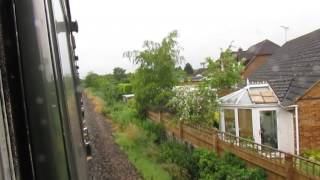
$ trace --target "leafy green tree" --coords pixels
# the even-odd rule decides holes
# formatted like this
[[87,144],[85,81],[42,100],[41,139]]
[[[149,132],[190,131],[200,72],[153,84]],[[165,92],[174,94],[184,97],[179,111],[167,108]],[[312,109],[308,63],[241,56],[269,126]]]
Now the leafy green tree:
[[91,72],[90,71],[86,77],[85,77],[84,81],[85,87],[96,87],[98,86],[97,82],[98,84],[97,80],[99,76],[98,74]]
[[219,59],[215,60],[209,57],[206,59],[208,64],[208,68],[206,76],[207,76],[206,84],[210,87],[216,89],[218,92],[218,94],[226,90],[231,90],[235,88],[238,84],[242,82],[242,78],[241,73],[243,69],[243,65],[239,62],[237,62],[235,57],[232,53],[232,52],[228,47],[228,49],[221,53],[221,55]]
[[193,68],[190,63],[186,63],[185,68],[184,66],[184,70],[188,75],[192,75],[194,71]]
[[145,41],[142,50],[138,51],[129,51],[124,53],[124,56],[130,58],[128,59],[139,66],[132,78],[132,83],[133,89],[135,96],[137,107],[140,113],[145,113],[148,108],[152,108],[163,109],[167,103],[170,98],[171,90],[173,86],[177,84],[178,81],[175,72],[175,66],[181,62],[184,58],[180,55],[181,49],[176,40],[178,35],[177,31],[173,31],[159,43],[151,41]]
[[126,80],[127,79],[126,70],[122,68],[118,67],[117,67],[113,69],[113,75],[114,79],[120,82],[122,82]]

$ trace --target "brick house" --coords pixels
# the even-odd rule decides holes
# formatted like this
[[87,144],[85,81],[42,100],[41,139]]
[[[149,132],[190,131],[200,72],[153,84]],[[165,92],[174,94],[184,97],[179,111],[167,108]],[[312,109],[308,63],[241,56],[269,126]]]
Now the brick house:
[[320,29],[287,42],[272,55],[264,65],[248,77],[252,81],[267,81],[275,93],[279,100],[279,104],[285,109],[292,114],[294,118],[295,150],[298,153],[308,149],[320,149]]
[[245,67],[243,74],[244,78],[245,79],[253,73],[258,69],[264,64],[265,64],[267,60],[276,50],[280,48],[280,46],[271,41],[266,39],[266,40],[260,42],[251,46],[245,51],[244,52],[241,48],[236,52],[234,52],[238,61],[243,60]]
[[[252,136],[255,142],[270,145],[284,151],[299,154],[305,150],[314,149],[320,149],[320,29],[286,42],[282,47],[275,50],[273,54],[258,68],[254,72],[246,74],[248,79],[247,86],[220,99],[222,103],[220,114],[221,114],[221,130],[225,131],[229,131],[241,137],[241,133]],[[266,128],[269,134],[265,133]],[[271,96],[264,96],[267,94]]]

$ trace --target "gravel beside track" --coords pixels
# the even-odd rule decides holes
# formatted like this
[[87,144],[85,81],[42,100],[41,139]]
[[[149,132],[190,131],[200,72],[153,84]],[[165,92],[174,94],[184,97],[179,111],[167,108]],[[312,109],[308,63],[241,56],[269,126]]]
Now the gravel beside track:
[[132,164],[130,163],[126,154],[120,150],[119,146],[115,143],[114,138],[112,134],[112,127],[110,122],[106,121],[105,117],[98,113],[94,111],[94,106],[88,98],[84,97],[85,117],[89,131],[89,135],[91,143],[92,153],[92,159],[88,162],[89,174],[89,179],[96,180],[134,180],[141,179],[138,173]]

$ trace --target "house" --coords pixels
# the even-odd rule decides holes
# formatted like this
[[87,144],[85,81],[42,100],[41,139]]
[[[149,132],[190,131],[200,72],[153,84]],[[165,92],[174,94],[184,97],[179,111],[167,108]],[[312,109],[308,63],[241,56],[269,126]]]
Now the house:
[[243,74],[244,80],[258,69],[264,64],[265,64],[268,59],[276,50],[280,48],[280,46],[271,41],[266,39],[266,40],[260,42],[248,48],[248,50],[244,51],[241,48],[237,51],[232,53],[236,54],[235,55],[238,61],[243,60],[243,61],[245,68],[243,72]]
[[261,82],[263,83],[253,84],[248,83],[247,86],[239,90],[221,98],[220,97],[221,104],[220,115],[220,130],[243,138],[250,139],[257,143],[269,146],[290,153],[294,153],[294,123],[293,115],[279,105],[279,100],[273,90],[267,82]]
[[[246,115],[247,124],[245,128],[250,129],[250,120],[252,124],[252,136],[254,141],[260,143],[275,147],[281,150],[298,154],[304,150],[315,149],[320,149],[320,29],[287,42],[280,48],[275,51],[273,55],[269,57],[265,64],[248,76],[249,82],[247,86],[240,90],[243,94],[237,100],[232,102],[232,98],[237,98],[235,92],[221,98],[222,107],[221,110],[221,129],[228,132],[228,121],[234,120],[234,127],[235,135],[241,136],[242,127],[241,126],[241,119],[244,113],[242,109],[246,109],[248,114],[252,116]],[[253,88],[256,93],[256,97],[252,93]],[[266,88],[257,90],[258,88]],[[277,102],[274,101],[276,97]],[[234,111],[227,111],[230,109]]]

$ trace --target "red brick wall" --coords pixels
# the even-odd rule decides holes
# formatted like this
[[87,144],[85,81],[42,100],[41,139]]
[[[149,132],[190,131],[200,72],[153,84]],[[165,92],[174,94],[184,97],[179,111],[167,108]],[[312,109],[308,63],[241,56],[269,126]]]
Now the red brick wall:
[[304,151],[302,150],[311,149],[320,149],[320,82],[318,82],[315,86],[308,91],[303,97],[301,97],[297,103],[298,104],[299,116],[299,129],[300,145],[300,149],[302,153]]
[[244,79],[246,79],[248,77],[264,64],[265,64],[265,61],[266,63],[268,57],[270,57],[270,55],[258,55],[260,56],[256,56],[254,60],[249,64],[246,66],[244,71],[243,74]]

